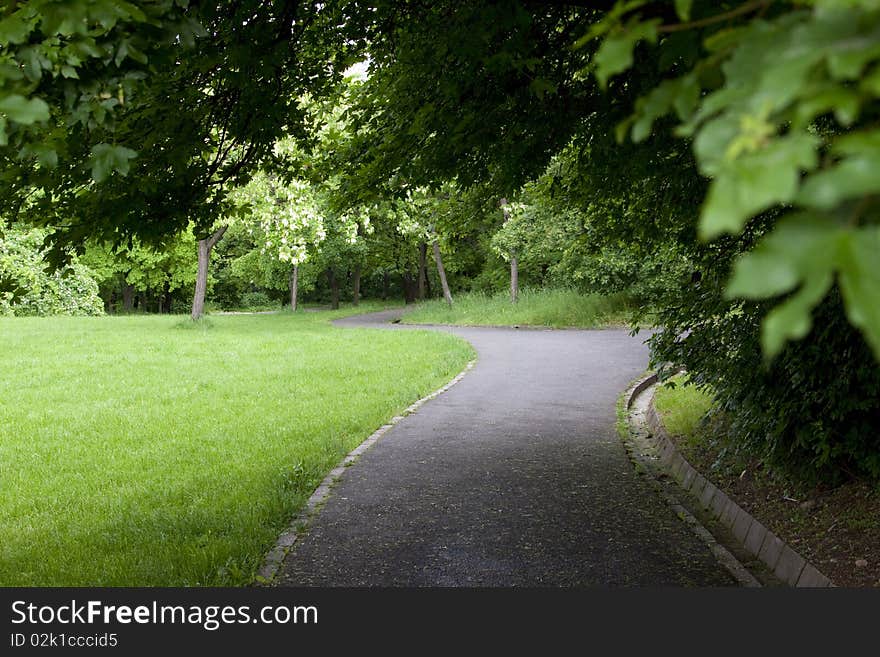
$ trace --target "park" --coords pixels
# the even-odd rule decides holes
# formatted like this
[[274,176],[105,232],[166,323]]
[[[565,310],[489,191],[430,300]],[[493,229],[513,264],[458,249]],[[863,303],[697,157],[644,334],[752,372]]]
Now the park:
[[[24,0],[0,10],[0,587],[388,587],[809,586],[880,587],[880,13],[873,2],[667,1],[583,3],[497,2],[188,2],[184,0]],[[639,425],[635,388],[648,389],[650,425]]]

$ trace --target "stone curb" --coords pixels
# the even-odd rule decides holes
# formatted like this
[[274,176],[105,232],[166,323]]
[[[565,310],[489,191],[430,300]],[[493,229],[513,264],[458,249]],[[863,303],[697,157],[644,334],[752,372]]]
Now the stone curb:
[[[646,423],[657,443],[657,451],[660,464],[678,485],[699,501],[701,506],[732,533],[747,551],[765,564],[774,575],[789,586],[820,588],[835,586],[832,581],[776,535],[737,504],[692,466],[680,453],[666,431],[661,419],[655,408],[652,394],[646,413]],[[653,374],[639,382],[631,391],[626,401],[627,410],[631,407],[635,399],[658,381],[657,375]]]
[[415,402],[375,431],[359,445],[346,455],[334,469],[329,472],[310,497],[303,508],[293,519],[286,530],[279,536],[274,547],[266,556],[258,573],[256,584],[264,586],[271,585],[278,574],[285,558],[305,528],[311,516],[319,510],[329,496],[331,489],[339,480],[347,468],[352,465],[390,429],[406,416],[416,411],[421,405],[445,392],[462,379],[475,365],[476,359],[469,362],[462,371],[446,384]]

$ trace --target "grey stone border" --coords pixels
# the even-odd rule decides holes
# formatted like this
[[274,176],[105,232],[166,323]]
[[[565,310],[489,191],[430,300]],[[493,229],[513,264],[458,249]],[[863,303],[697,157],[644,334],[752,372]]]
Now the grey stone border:
[[375,431],[359,445],[345,456],[336,467],[329,472],[310,497],[303,508],[293,519],[286,530],[279,536],[274,547],[265,557],[257,576],[257,585],[271,585],[278,574],[285,558],[292,548],[298,538],[305,530],[309,520],[326,501],[332,488],[342,476],[348,466],[352,465],[390,429],[406,416],[416,411],[421,405],[445,392],[463,378],[476,365],[476,359],[472,359],[461,372],[443,386],[415,402]]
[[[710,515],[732,532],[744,549],[765,564],[779,580],[790,586],[820,588],[835,586],[831,580],[781,539],[731,499],[726,494],[700,473],[682,456],[669,436],[655,407],[653,393],[646,412],[646,423],[655,441],[660,465],[682,489],[691,494]],[[627,411],[631,408],[636,398],[658,382],[657,374],[653,374],[640,381],[629,391],[626,401]]]

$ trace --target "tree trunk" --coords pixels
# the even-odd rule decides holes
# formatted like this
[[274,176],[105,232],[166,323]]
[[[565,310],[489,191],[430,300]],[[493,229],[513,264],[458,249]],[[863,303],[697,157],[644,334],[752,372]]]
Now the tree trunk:
[[[510,291],[512,303],[517,303],[518,299],[518,262],[516,250],[512,250],[509,254],[510,262]],[[508,203],[507,198],[501,198],[498,203],[502,210],[505,224],[510,220],[510,215],[507,207]]]
[[415,301],[415,297],[414,280],[412,274],[406,271],[405,273],[401,274],[402,280],[402,285],[404,296],[405,304],[409,304]]
[[331,309],[339,309],[339,287],[338,280],[332,267],[327,269],[327,276],[331,291]]
[[433,252],[443,292],[444,299],[448,305],[452,305],[453,300],[449,288],[444,267],[442,262],[442,258],[439,245],[439,241],[435,238],[433,241]]
[[423,241],[419,246],[419,263],[418,286],[418,299],[421,301],[425,299],[426,295],[427,271],[427,243]]
[[226,225],[220,227],[217,231],[209,237],[198,241],[198,262],[197,277],[193,302],[191,317],[194,321],[200,318],[204,313],[205,296],[207,289],[207,280],[209,263],[211,250],[222,237],[227,229]]
[[291,271],[289,281],[290,296],[291,310],[295,312],[297,310],[298,294],[298,265],[294,265]]
[[133,285],[124,284],[122,289],[123,299],[123,312],[130,312],[133,310],[134,290]]
[[512,251],[510,254],[510,266],[511,276],[510,281],[511,303],[517,303],[518,299],[518,262],[516,252]]
[[360,264],[356,264],[354,268],[352,275],[353,295],[353,305],[358,307],[360,298],[360,294],[361,272],[362,268]]
[[390,292],[390,278],[389,273],[386,269],[383,273],[383,277],[382,298],[383,301],[387,300]]

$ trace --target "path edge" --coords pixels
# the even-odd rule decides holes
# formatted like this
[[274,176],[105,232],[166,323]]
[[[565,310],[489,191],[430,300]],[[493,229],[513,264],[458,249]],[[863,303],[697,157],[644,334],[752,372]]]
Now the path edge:
[[405,417],[415,412],[425,403],[447,391],[461,380],[475,365],[478,359],[474,358],[468,362],[460,372],[444,385],[413,403],[377,429],[349,453],[328,473],[309,498],[304,506],[293,518],[286,529],[281,533],[272,549],[267,553],[255,578],[254,586],[272,586],[281,570],[285,559],[300,536],[306,531],[308,522],[328,498],[332,487],[339,481],[346,469],[352,465],[388,431]]
[[[658,455],[657,464],[683,491],[691,496],[709,514],[724,527],[730,530],[743,549],[764,564],[775,577],[788,586],[806,588],[828,588],[836,585],[787,543],[735,502],[723,491],[697,470],[685,459],[671,439],[655,407],[653,392],[645,413],[645,423],[655,441]],[[658,373],[653,373],[639,381],[626,392],[625,407],[628,412],[638,397],[657,384],[659,380]]]

